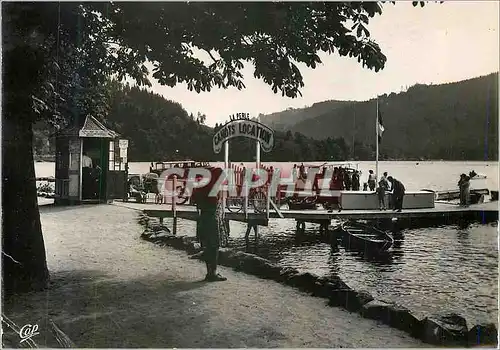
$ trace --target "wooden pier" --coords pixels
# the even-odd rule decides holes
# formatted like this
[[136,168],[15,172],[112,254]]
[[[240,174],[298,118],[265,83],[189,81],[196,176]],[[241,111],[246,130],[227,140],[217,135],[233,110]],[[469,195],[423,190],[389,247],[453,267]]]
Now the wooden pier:
[[[355,210],[329,211],[321,209],[313,210],[290,210],[284,209],[279,212],[269,212],[269,219],[283,219],[296,220],[298,224],[311,223],[326,225],[333,220],[346,220],[350,219],[367,220],[392,220],[405,221],[440,222],[444,224],[458,221],[463,219],[484,222],[498,221],[498,202],[488,202],[464,207],[454,204],[437,202],[434,208],[418,209],[405,209],[401,212],[389,210],[384,211],[376,210]],[[161,218],[176,218],[197,221],[198,215],[195,206],[177,205],[175,212],[168,205],[143,204],[127,202],[114,202],[114,204],[141,211],[150,217]],[[226,211],[225,215],[227,220],[243,222],[256,222],[266,227],[268,220],[265,214],[256,213],[252,210],[248,210],[248,215],[242,212],[236,213]]]

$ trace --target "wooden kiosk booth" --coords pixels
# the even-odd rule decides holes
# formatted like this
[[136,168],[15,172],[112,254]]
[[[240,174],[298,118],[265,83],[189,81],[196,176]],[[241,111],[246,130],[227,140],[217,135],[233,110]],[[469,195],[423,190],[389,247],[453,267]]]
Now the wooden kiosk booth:
[[128,140],[119,140],[119,134],[109,129],[92,116],[87,116],[84,121],[64,129],[56,134],[55,185],[55,205],[61,205],[91,203],[105,203],[114,199],[125,199],[127,194],[126,188],[128,167],[127,154]]

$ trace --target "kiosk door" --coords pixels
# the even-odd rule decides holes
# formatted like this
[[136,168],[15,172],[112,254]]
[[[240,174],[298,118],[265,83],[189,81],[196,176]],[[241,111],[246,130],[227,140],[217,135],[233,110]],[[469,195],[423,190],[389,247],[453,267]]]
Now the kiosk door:
[[128,188],[127,187],[127,168],[126,157],[119,153],[122,152],[119,147],[119,140],[109,141],[109,165],[107,175],[107,185],[106,192],[108,200],[119,199],[125,200],[127,197]]

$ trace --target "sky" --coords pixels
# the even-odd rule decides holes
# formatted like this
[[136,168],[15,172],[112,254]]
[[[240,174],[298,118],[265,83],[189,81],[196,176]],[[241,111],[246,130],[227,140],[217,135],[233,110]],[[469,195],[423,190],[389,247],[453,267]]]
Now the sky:
[[281,96],[281,92],[274,94],[270,86],[254,78],[252,64],[246,64],[243,72],[246,89],[239,91],[235,88],[223,89],[216,88],[209,92],[198,93],[188,90],[184,83],[172,88],[159,85],[151,78],[153,85],[151,90],[162,95],[166,98],[180,103],[189,113],[203,112],[207,117],[205,124],[212,126],[229,119],[228,115],[240,112],[247,112],[252,117],[257,117],[259,113],[267,114],[284,110],[288,108],[300,108],[327,100],[367,100],[385,93],[398,92],[417,83],[426,84],[435,84],[459,81],[499,71],[499,1],[447,1],[443,3],[428,2],[424,7],[413,7],[410,1],[383,5],[383,14],[372,18],[368,27],[372,37],[380,46],[387,59],[385,68],[377,73],[362,66],[355,58],[341,57],[337,55],[320,54],[323,64],[318,65],[315,70],[305,67],[301,70],[305,85],[301,91],[303,96],[293,99]]

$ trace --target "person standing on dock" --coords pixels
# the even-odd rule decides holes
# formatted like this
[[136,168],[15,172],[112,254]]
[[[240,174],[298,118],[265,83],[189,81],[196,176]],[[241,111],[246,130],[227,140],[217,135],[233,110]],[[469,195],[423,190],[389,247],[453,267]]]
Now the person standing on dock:
[[344,180],[344,174],[345,176],[344,169],[341,167],[339,167],[337,172],[338,180],[340,188],[338,189],[343,190],[345,189]]
[[341,210],[340,195],[339,193],[342,189],[343,185],[340,178],[339,174],[340,172],[339,168],[335,167],[332,175],[332,179],[330,182],[330,191],[334,191],[338,193],[332,196],[331,201],[330,203],[331,207],[329,210],[329,212],[333,211],[333,208],[338,208],[339,213]]
[[391,184],[391,186],[393,190],[392,198],[392,202],[394,206],[393,210],[397,210],[397,212],[401,212],[402,210],[404,196],[405,192],[405,188],[403,184],[399,181],[391,176],[390,175],[387,179]]
[[373,172],[373,170],[369,170],[368,183],[368,184],[370,191],[375,191],[376,184],[375,175]]
[[360,183],[359,172],[356,170],[355,170],[352,176],[352,190],[355,191],[359,191],[360,189]]
[[387,181],[383,180],[380,180],[378,184],[377,193],[379,205],[379,209],[381,210],[385,210],[387,209],[385,201],[385,198],[387,186]]
[[386,172],[384,172],[382,177],[381,177],[380,181],[384,181],[386,185],[386,190],[389,190],[390,189],[389,184],[389,182],[387,178],[388,178],[388,173]]
[[460,205],[463,206],[468,206],[470,202],[470,178],[465,174],[461,174],[458,184],[460,192]]
[[[380,181],[384,181],[386,186],[385,187],[386,192],[391,190],[390,184],[388,180],[388,173],[386,172],[384,172],[382,177],[381,177]],[[388,207],[392,209],[393,208],[392,199],[390,195],[389,199],[389,203],[388,201],[387,206]]]
[[302,162],[299,168],[299,175],[300,179],[305,180],[307,177],[306,170],[305,172],[305,167],[303,163]]
[[464,189],[464,204],[467,208],[469,206],[470,202],[470,177],[466,175],[465,176],[464,181],[462,184],[462,185]]
[[352,187],[352,181],[350,173],[346,170],[344,170],[344,184],[345,190],[350,191]]
[[242,195],[244,186],[246,173],[246,169],[242,162],[241,166],[243,167],[240,170],[240,175],[238,187],[238,196],[240,196]]

